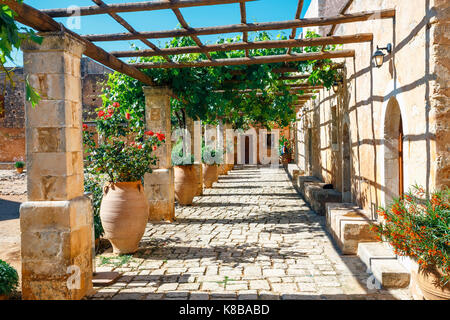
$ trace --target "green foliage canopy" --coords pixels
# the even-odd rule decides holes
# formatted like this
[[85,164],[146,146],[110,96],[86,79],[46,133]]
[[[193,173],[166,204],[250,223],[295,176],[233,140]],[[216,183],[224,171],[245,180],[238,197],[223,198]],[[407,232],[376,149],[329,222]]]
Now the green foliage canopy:
[[[245,129],[251,126],[261,126],[269,129],[275,126],[284,127],[295,121],[295,108],[292,106],[297,98],[289,93],[289,88],[286,83],[279,80],[280,75],[272,71],[277,68],[286,67],[285,63],[268,64],[170,69],[154,68],[143,71],[159,85],[166,85],[171,88],[176,98],[171,98],[172,116],[172,123],[184,128],[186,117],[216,125],[218,120],[232,124],[235,129]],[[116,72],[109,77],[103,96],[104,103],[108,104],[114,101],[131,105],[137,108],[143,119],[143,108],[145,101],[141,83],[137,80]],[[290,62],[289,66],[294,67],[300,72],[308,72],[312,74],[309,80],[311,84],[323,84],[327,89],[331,87],[335,79],[336,71],[331,65],[331,60]],[[165,48],[173,48],[197,45],[190,37],[178,37],[165,44]],[[235,51],[211,52],[211,58],[216,59],[245,57],[244,49]],[[206,60],[205,54],[186,54],[170,56],[173,61],[182,62]],[[256,49],[250,51],[250,56],[261,56],[285,54],[287,49]],[[130,62],[166,62],[162,56],[133,58]],[[321,47],[292,48],[293,53],[314,52],[320,51]],[[270,35],[265,32],[256,32],[252,41],[263,41],[270,40]],[[229,43],[242,41],[240,36],[233,38],[220,38],[217,43]],[[308,31],[307,38],[319,36]],[[326,50],[334,50],[337,46],[328,46]],[[286,40],[287,36],[279,35],[279,39]],[[253,89],[253,92],[241,92],[247,89]],[[136,125],[144,126],[143,122]],[[296,80],[288,83],[295,84]]]

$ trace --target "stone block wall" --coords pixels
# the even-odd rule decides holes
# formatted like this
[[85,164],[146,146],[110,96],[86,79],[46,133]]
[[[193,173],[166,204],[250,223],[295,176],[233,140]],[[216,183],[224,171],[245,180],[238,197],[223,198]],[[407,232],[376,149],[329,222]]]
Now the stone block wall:
[[[4,106],[5,110],[3,114],[0,111],[0,162],[12,162],[26,160],[25,149],[25,128],[24,124],[25,118],[25,90],[23,72],[23,68],[18,68],[14,70],[16,86],[12,88],[7,81],[6,89],[3,88],[5,74],[0,74],[0,99],[4,91]],[[100,96],[103,84],[107,81],[107,74],[113,71],[103,66],[88,58],[81,58],[80,67],[82,86],[83,121],[93,121],[96,116],[95,109],[103,104]]]
[[[398,106],[403,128],[403,182],[405,192],[416,183],[430,190],[450,185],[449,118],[450,41],[449,12],[448,0],[417,0],[413,6],[409,1],[395,0],[354,0],[347,13],[396,8],[396,18],[343,24],[336,29],[336,35],[348,35],[360,33],[374,33],[373,43],[347,44],[343,48],[356,50],[355,59],[338,59],[346,63],[343,71],[347,79],[343,90],[336,94],[331,90],[321,90],[316,101],[308,103],[298,114],[297,133],[298,166],[308,174],[316,176],[327,183],[331,183],[338,191],[342,191],[347,174],[344,169],[347,164],[351,175],[351,201],[369,212],[388,203],[398,190],[387,189],[396,161],[390,161],[388,141],[392,141],[391,132],[395,114],[390,112],[390,105]],[[390,42],[393,46],[393,54],[387,55],[382,68],[373,68],[371,58],[377,46],[384,47]],[[339,1],[325,1],[323,7],[318,7],[322,15],[333,15]],[[331,108],[336,105],[338,109],[337,115],[338,145],[333,147],[332,136],[334,122]],[[350,144],[350,158],[344,157],[345,127],[349,136]]]

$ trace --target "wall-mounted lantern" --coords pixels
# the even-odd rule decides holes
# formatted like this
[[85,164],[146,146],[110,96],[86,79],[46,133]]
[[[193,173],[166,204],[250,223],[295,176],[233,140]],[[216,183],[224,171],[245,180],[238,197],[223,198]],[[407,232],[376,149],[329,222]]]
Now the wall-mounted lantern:
[[337,93],[339,90],[340,82],[336,81],[335,80],[332,86],[334,92]]
[[385,48],[379,48],[377,45],[377,51],[374,53],[373,58],[374,62],[376,67],[379,68],[383,65],[385,55],[382,50],[387,51],[387,53],[391,53],[392,51],[392,44],[389,43]]

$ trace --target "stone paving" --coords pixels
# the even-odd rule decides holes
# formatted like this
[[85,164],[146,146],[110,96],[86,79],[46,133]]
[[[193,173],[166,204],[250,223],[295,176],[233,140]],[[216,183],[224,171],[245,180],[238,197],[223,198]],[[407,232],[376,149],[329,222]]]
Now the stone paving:
[[293,299],[410,299],[407,289],[393,290],[377,289],[367,285],[370,276],[358,257],[340,255],[325,229],[324,218],[315,214],[296,192],[283,169],[247,167],[231,172],[215,183],[213,189],[205,190],[204,196],[196,198],[193,207],[176,207],[177,222],[173,223],[149,224],[138,252],[132,256],[115,257],[110,252],[97,256],[97,271],[118,271],[124,273],[114,285],[101,288],[90,299]]

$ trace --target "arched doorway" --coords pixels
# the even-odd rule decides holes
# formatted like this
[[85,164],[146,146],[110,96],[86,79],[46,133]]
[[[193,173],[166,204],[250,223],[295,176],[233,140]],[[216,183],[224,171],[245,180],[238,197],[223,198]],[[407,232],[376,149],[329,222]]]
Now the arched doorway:
[[404,169],[403,146],[403,122],[400,107],[397,100],[395,98],[391,98],[387,106],[384,122],[384,192],[385,198],[384,205],[388,205],[393,199],[404,193]]
[[343,138],[342,145],[342,202],[352,202],[351,187],[351,146],[349,126],[347,122],[344,122],[342,140]]

